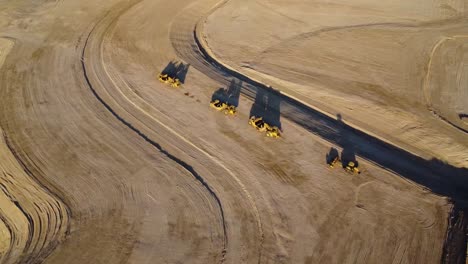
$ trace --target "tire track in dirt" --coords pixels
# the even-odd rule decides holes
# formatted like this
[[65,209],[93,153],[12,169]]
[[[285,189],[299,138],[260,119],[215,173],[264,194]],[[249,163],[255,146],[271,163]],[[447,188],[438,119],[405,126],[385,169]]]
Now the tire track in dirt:
[[[118,114],[98,93],[88,75],[86,63],[86,55],[89,42],[93,40],[93,35],[97,27],[102,26],[105,28],[102,33],[102,35],[96,37],[100,47],[102,47],[102,38],[108,30],[122,14],[141,1],[133,1],[133,2],[119,11],[116,15],[112,16],[110,12],[104,16],[101,20],[96,23],[89,33],[87,37],[82,51],[81,60],[85,80],[92,93],[96,98],[113,116],[130,129],[145,141],[167,157],[190,173],[197,181],[201,183],[215,201],[219,208],[219,212],[222,223],[224,241],[221,253],[222,257],[221,262],[224,262],[225,256],[227,253],[227,246],[228,242],[227,229],[224,210],[221,200],[216,193],[199,173],[190,165],[184,161],[172,154],[161,146],[160,144],[152,139]],[[101,67],[104,67],[104,63],[101,59]],[[102,52],[101,48],[98,52]],[[116,85],[114,81],[111,82]],[[111,80],[110,76],[107,77]]]
[[[106,65],[112,65],[111,61],[104,61],[104,56],[100,60],[96,58],[96,64],[100,61],[99,67],[103,67],[101,72],[98,68],[99,76],[104,76],[113,84],[104,86],[103,93],[112,103],[116,103],[120,112],[124,108],[126,104],[130,104],[130,110],[125,110],[125,114],[129,114],[131,119],[138,119],[132,125],[141,131],[146,130],[150,130],[144,133],[151,139],[152,128],[146,122],[142,123],[142,119],[134,113],[143,113],[150,123],[155,123],[181,140],[187,146],[180,149],[192,149],[196,152],[196,156],[206,156],[211,162],[204,166],[214,169],[218,167],[223,171],[227,173],[230,178],[234,180],[233,187],[238,190],[240,196],[235,199],[237,205],[246,203],[248,210],[254,215],[254,222],[258,231],[258,242],[254,243],[259,247],[249,247],[251,251],[258,255],[258,262],[261,262],[262,256],[264,236],[263,225],[261,221],[260,214],[254,199],[245,186],[236,174],[224,165],[220,159],[206,151],[161,121],[157,116],[164,116],[164,114],[134,94],[133,90],[126,81],[122,79],[118,73],[111,74]],[[105,41],[110,43],[111,36],[114,34],[112,30],[108,30],[116,23],[111,23],[105,31],[110,33],[108,38],[104,37]],[[229,215],[231,215],[233,202],[225,201],[228,207]],[[104,46],[101,42],[100,51],[93,54],[104,54]],[[235,240],[234,245],[240,245],[237,240],[237,234],[233,234]],[[227,188],[228,183],[224,183],[221,188]],[[231,252],[230,256],[240,257]],[[228,228],[227,234],[232,232],[227,224]],[[110,91],[106,91],[107,87],[111,87]],[[115,94],[114,90],[118,91]]]
[[[461,191],[460,188],[468,188],[468,184],[462,176],[468,173],[468,169],[454,167],[437,160],[425,160],[416,155],[390,143],[366,131],[362,131],[347,124],[342,128],[342,124],[331,116],[287,94],[281,92],[277,94],[281,101],[281,116],[288,119],[330,142],[340,145],[339,139],[341,134],[345,133],[357,145],[356,154],[381,167],[398,174],[430,189],[435,193],[461,200],[468,199],[465,192]],[[241,90],[242,95],[249,99],[254,99],[257,90],[261,89],[267,92],[270,88],[261,82],[244,75],[238,72],[216,59],[212,54],[203,39],[202,33],[203,27],[199,26],[205,21],[203,17],[191,28],[190,32],[180,33],[171,39],[173,45],[179,56],[212,78],[222,83],[228,83],[233,77],[245,82]],[[182,40],[175,38],[181,35],[189,36],[192,41],[186,39]],[[448,182],[445,176],[449,177],[454,182]],[[459,184],[456,189],[454,183]]]
[[[144,104],[144,107],[141,107],[132,101],[139,98],[130,98],[121,90],[117,89],[121,97],[122,97],[135,108],[140,112],[144,114],[153,121],[162,126],[172,134],[180,139],[198,152],[207,157],[214,163],[213,165],[218,166],[224,171],[228,173],[231,178],[233,179],[243,195],[243,199],[247,200],[247,202],[252,209],[252,213],[254,214],[259,237],[258,246],[259,244],[258,255],[258,263],[262,262],[262,255],[264,238],[265,236],[259,210],[254,200],[254,199],[240,179],[228,168],[224,164],[220,159],[214,156],[192,142],[173,129],[166,125],[155,117],[157,115],[162,114],[161,112],[150,105],[147,102],[141,101],[138,102]],[[174,19],[175,23],[178,23],[182,18],[182,21],[187,22],[192,25],[191,18],[200,19],[196,16],[199,14],[204,14],[206,9],[213,8],[213,4],[206,4],[206,2],[195,1],[192,5],[188,5],[188,9],[190,10],[194,7],[201,7],[202,12],[189,12],[187,13],[183,12]],[[124,87],[129,91],[133,91],[132,90],[125,81],[120,81],[121,85],[117,85],[107,70],[106,63],[102,62],[102,66],[106,74],[113,83],[113,86],[117,88]],[[183,18],[181,14],[188,14],[187,19]],[[151,113],[145,109],[151,109]],[[218,2],[215,7],[219,5]],[[101,46],[101,53],[103,53]],[[171,32],[172,34],[172,27]]]
[[424,98],[425,98],[425,103],[428,108],[428,110],[436,116],[441,120],[455,128],[463,132],[468,133],[468,130],[461,127],[448,119],[442,115],[433,107],[431,98],[428,85],[429,86],[433,61],[434,56],[441,46],[448,41],[463,38],[468,38],[468,35],[453,35],[455,36],[445,37],[441,38],[433,47],[430,55],[429,56],[429,60],[427,64],[427,72],[422,86]]
[[[463,189],[468,189],[468,185],[464,178],[468,173],[466,168],[456,168],[434,159],[430,160],[425,160],[416,155],[390,143],[366,131],[346,125],[346,129],[355,142],[358,142],[359,148],[356,153],[370,162],[410,180],[425,188],[431,189],[434,193],[452,198],[454,203],[466,201],[467,197]],[[186,39],[180,40],[181,31],[171,39],[173,45],[179,56],[208,76],[224,84],[228,83],[230,78],[234,77],[245,82],[241,95],[251,99],[255,97],[256,90],[261,89],[268,90],[269,86],[236,71],[219,61],[212,55],[202,34],[204,21],[210,12],[198,20],[191,29],[185,28]],[[286,102],[281,107],[281,115],[287,118],[310,131],[317,134],[330,142],[337,143],[340,133],[340,129],[336,130],[336,121],[326,114],[289,95],[281,93],[279,96]],[[313,128],[315,121],[307,122],[308,116],[319,115],[320,124]],[[285,110],[285,106],[295,108],[295,110]],[[301,114],[299,109],[310,108]],[[187,38],[192,35],[192,39]],[[452,239],[447,236],[447,240]],[[182,29],[177,27],[178,31]]]
[[38,22],[39,32],[43,27],[48,38],[40,42],[28,42],[29,36],[12,30],[12,34],[20,40],[2,70],[1,106],[2,124],[18,154],[34,173],[44,177],[41,181],[51,183],[66,200],[73,214],[69,236],[47,259],[46,263],[124,263],[128,262],[169,263],[219,263],[223,241],[223,232],[217,205],[205,188],[182,167],[175,164],[119,121],[100,103],[90,91],[83,76],[83,70],[80,60],[85,38],[90,29],[104,14],[118,3],[129,2],[118,0],[112,0],[105,3],[89,3],[88,12],[80,12],[82,4],[75,1],[64,1],[64,6],[53,12],[58,15],[71,18],[66,21],[74,25],[64,26],[53,19]]
[[[5,132],[0,128],[0,169],[0,262],[5,263],[27,263],[40,261],[46,258],[66,236],[69,229],[69,220],[71,213],[67,205],[48,188],[38,180],[34,174],[22,160],[9,141]],[[14,48],[14,39],[0,38],[0,69],[8,53]]]
[[67,206],[60,198],[56,196],[46,187],[40,183],[22,161],[9,142],[7,136],[0,130],[2,137],[0,140],[0,153],[2,157],[2,161],[0,164],[0,218],[5,226],[8,230],[10,239],[8,247],[4,248],[0,248],[0,259],[2,263],[27,263],[40,261],[45,259],[57,246],[60,242],[64,240],[69,229],[69,220],[71,213]]

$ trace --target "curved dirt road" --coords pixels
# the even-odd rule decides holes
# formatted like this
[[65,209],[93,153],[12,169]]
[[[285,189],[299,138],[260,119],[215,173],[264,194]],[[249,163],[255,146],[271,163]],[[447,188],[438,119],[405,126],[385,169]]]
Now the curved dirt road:
[[[279,101],[285,137],[277,142],[266,139],[245,125],[251,103],[249,97],[256,97],[263,87],[239,75],[246,97],[239,98],[239,115],[233,119],[211,112],[207,105],[214,91],[230,82],[234,77],[210,64],[199,50],[194,39],[194,25],[219,1],[196,1],[184,0],[168,5],[166,1],[108,1],[88,7],[68,1],[58,2],[54,9],[33,11],[43,17],[36,22],[24,21],[25,27],[10,25],[2,34],[15,39],[17,43],[1,70],[0,124],[19,164],[31,174],[24,177],[37,179],[44,192],[52,192],[43,199],[60,199],[64,205],[57,206],[70,218],[57,226],[69,230],[54,233],[56,237],[42,239],[51,244],[47,250],[37,248],[38,253],[25,252],[26,257],[34,258],[40,253],[50,263],[255,263],[381,262],[436,263],[440,260],[447,225],[445,218],[450,207],[446,199],[423,190],[418,186],[369,162],[362,161],[363,173],[356,177],[326,168],[323,157],[330,147],[348,147],[348,141],[355,147],[355,152],[445,196],[465,198],[430,171],[414,174],[425,161],[409,156],[416,164],[401,160],[408,154],[350,128],[280,95],[267,95],[271,101]],[[191,63],[185,82],[179,90],[169,88],[157,82],[155,75],[173,59]],[[370,157],[382,151],[375,161]],[[12,255],[10,263],[20,261]],[[16,232],[23,234],[25,227]]]
[[[221,258],[223,239],[222,220],[217,213],[217,205],[207,194],[206,189],[186,170],[165,154],[157,151],[143,139],[135,136],[129,129],[108,112],[89,90],[82,69],[80,57],[86,36],[90,27],[89,21],[80,13],[81,20],[75,20],[77,30],[58,29],[48,36],[47,43],[59,42],[60,45],[43,46],[39,48],[32,43],[17,44],[12,52],[14,56],[30,58],[35,63],[24,65],[22,70],[17,60],[11,57],[5,62],[2,74],[2,105],[2,125],[21,161],[42,182],[54,187],[54,192],[65,199],[65,203],[71,208],[71,224],[68,235],[74,238],[65,240],[48,259],[52,262],[61,263],[105,262],[110,263],[130,261],[165,261],[173,263],[184,258],[192,259],[191,253],[196,254],[199,263],[215,262]],[[109,4],[96,10],[101,15],[113,5]],[[61,7],[74,9],[73,3],[64,3]],[[156,256],[138,254],[139,250],[151,252]],[[11,263],[17,263],[18,259],[11,258]],[[184,221],[190,215],[191,222]],[[172,208],[182,208],[175,212]]]

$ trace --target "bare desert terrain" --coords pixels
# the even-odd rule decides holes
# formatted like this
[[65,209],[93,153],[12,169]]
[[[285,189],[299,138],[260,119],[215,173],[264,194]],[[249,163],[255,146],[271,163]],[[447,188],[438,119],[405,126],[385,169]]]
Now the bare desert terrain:
[[[454,0],[443,1],[309,0],[229,0],[107,0],[99,1],[81,0],[0,0],[0,263],[396,263],[466,263],[468,223],[468,44],[468,1]],[[281,138],[268,138],[247,123],[252,115],[262,116],[267,123],[281,128]],[[347,172],[337,165],[331,169],[327,163],[332,152],[358,164],[361,174]],[[238,109],[234,117],[210,108],[210,100],[222,97]],[[172,72],[182,84],[174,88],[157,80],[160,72]]]

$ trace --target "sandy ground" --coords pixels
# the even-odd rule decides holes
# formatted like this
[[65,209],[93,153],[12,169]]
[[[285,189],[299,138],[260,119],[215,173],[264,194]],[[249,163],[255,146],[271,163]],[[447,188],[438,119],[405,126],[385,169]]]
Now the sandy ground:
[[273,0],[245,1],[229,1],[209,17],[205,29],[208,44],[219,59],[246,74],[266,82],[276,88],[296,96],[332,114],[341,114],[345,120],[385,138],[426,158],[435,157],[460,167],[468,167],[468,126],[466,122],[467,102],[466,40],[468,36],[466,1],[461,0],[449,1],[397,1],[387,2],[369,0],[355,1],[289,1]]
[[[460,199],[459,191],[446,184],[429,169],[405,163],[396,157],[394,166],[401,166],[400,176],[376,161],[358,158],[363,173],[353,176],[338,168],[330,169],[325,165],[325,155],[333,146],[341,152],[343,140],[359,146],[368,145],[365,153],[375,153],[383,149],[368,142],[361,136],[323,120],[323,130],[313,133],[295,120],[302,116],[292,103],[289,107],[291,118],[280,118],[285,137],[278,140],[268,139],[246,124],[255,101],[244,94],[238,98],[239,112],[236,117],[228,117],[207,107],[212,95],[220,88],[225,88],[233,78],[205,61],[194,41],[194,26],[219,2],[213,0],[147,1],[34,1],[20,0],[13,3],[0,1],[3,12],[0,18],[0,73],[0,124],[4,137],[0,141],[1,197],[0,252],[3,263],[343,263],[439,263],[442,258],[451,204],[447,197]],[[182,88],[174,89],[157,82],[156,75],[173,60],[189,64]],[[334,141],[322,136],[327,131],[340,134],[341,140]],[[430,191],[433,181],[442,188]],[[258,98],[261,90],[257,89],[253,98]],[[273,102],[280,97],[267,96]],[[246,4],[238,1],[241,10]]]

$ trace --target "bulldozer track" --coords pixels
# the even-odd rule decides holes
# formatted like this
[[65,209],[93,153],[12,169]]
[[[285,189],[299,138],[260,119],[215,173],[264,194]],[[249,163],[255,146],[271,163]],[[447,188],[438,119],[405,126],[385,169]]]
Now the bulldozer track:
[[[96,38],[99,43],[99,54],[103,53],[102,47],[103,37],[115,23],[120,16],[140,1],[133,1],[135,2],[125,8],[114,16],[110,16],[109,13],[94,25],[86,38],[82,53],[81,61],[86,82],[93,94],[102,105],[117,119],[143,139],[180,166],[192,174],[194,178],[202,184],[218,204],[222,221],[224,236],[224,244],[222,247],[222,262],[227,254],[228,234],[224,211],[221,200],[216,193],[199,173],[196,172],[194,168],[184,161],[167,151],[158,143],[145,134],[134,125],[119,115],[100,95],[93,85],[88,74],[86,63],[91,63],[86,55],[89,42]],[[239,185],[254,209],[260,234],[263,238],[263,232],[261,227],[261,223],[258,211],[252,198],[245,187],[237,176],[220,161],[168,126],[140,107],[136,104],[121,91],[116,83],[108,73],[104,62],[101,55],[100,65],[107,74],[107,77],[111,82],[120,96],[126,99],[134,107],[139,111],[143,113],[181,140],[208,157],[216,164],[225,170]],[[96,28],[102,25],[106,28],[100,36],[92,36]],[[90,54],[96,54],[95,52]],[[128,86],[126,88],[131,89]]]
[[[81,61],[85,79],[89,87],[93,94],[100,103],[116,118],[140,137],[170,159],[189,172],[195,179],[201,183],[215,200],[219,207],[219,212],[221,217],[223,230],[224,243],[221,250],[222,260],[227,252],[226,251],[228,240],[226,223],[224,211],[221,201],[218,196],[202,176],[195,171],[193,167],[169,152],[162,147],[161,145],[150,138],[129,122],[116,113],[108,103],[106,103],[93,86],[88,76],[87,71],[85,55],[88,44],[97,26],[106,22],[106,18],[110,19],[109,23],[98,41],[100,41],[100,52],[102,52],[102,38],[105,33],[123,13],[142,0],[138,0],[126,7],[115,17],[108,17],[109,13],[105,15],[102,19],[95,24],[86,38],[82,53]],[[152,116],[151,117],[152,119],[185,141],[191,144],[195,147],[193,144],[161,122]],[[140,108],[135,104],[132,104],[144,113],[147,114],[144,110]],[[117,87],[115,83],[108,74],[107,76],[116,87]],[[101,58],[101,66],[105,68],[104,63]],[[123,96],[126,96],[122,93],[119,93]],[[127,98],[130,103],[132,101]],[[118,88],[116,90],[120,91]]]

